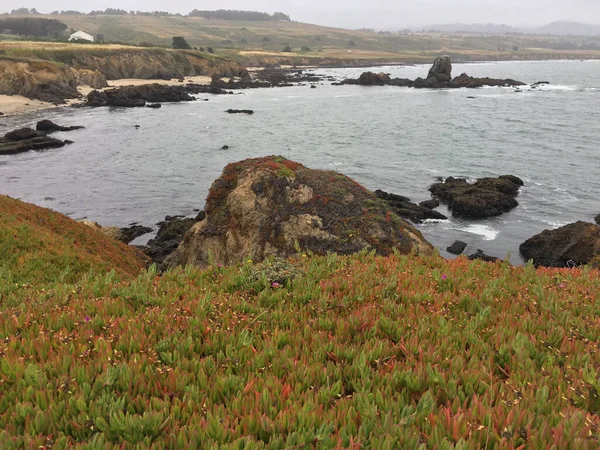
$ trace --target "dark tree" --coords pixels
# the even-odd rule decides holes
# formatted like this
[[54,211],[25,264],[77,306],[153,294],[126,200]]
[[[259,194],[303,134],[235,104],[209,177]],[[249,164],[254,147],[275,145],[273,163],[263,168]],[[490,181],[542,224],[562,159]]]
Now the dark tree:
[[282,50],[282,52],[292,52],[292,50],[290,46],[288,45],[286,45]]
[[191,49],[191,47],[187,42],[185,38],[181,36],[174,36],[172,39],[172,48],[177,49]]
[[5,19],[0,19],[0,30],[9,30],[13,34],[37,37],[60,37],[68,27],[63,23],[55,19],[33,18],[7,18]]
[[311,48],[307,46],[302,46],[301,49],[304,52],[311,52]]

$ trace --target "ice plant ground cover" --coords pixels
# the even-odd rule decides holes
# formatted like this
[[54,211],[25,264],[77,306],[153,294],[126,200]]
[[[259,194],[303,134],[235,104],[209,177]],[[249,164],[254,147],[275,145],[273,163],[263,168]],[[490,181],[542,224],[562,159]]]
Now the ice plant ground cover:
[[445,261],[439,257],[398,256],[380,257],[364,253],[352,256],[299,257],[281,272],[247,262],[242,266],[176,270],[159,276],[152,269],[129,281],[109,275],[87,275],[77,284],[59,283],[31,286],[0,281],[2,313],[0,317],[0,441],[2,448],[171,448],[300,449],[304,448],[449,449],[596,449],[600,447],[600,272],[592,269],[546,270],[465,260]]

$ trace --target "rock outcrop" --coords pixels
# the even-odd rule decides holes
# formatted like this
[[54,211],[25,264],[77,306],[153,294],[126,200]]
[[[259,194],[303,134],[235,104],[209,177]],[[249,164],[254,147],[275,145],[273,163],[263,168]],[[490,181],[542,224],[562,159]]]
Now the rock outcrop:
[[64,141],[49,137],[45,133],[34,130],[30,128],[23,128],[7,133],[4,137],[0,138],[0,155],[7,154],[15,154],[32,150],[40,150],[52,148],[59,148],[70,142]]
[[82,126],[69,126],[67,127],[58,125],[51,121],[46,119],[41,121],[36,124],[36,131],[42,132],[48,134],[55,132],[61,131],[65,132],[67,131],[71,131],[85,128]]
[[456,255],[458,255],[462,254],[467,247],[467,243],[460,241],[457,240],[450,246],[445,249],[450,253]]
[[400,195],[388,193],[377,189],[374,193],[379,198],[387,202],[392,209],[394,213],[403,218],[411,220],[414,223],[420,224],[429,219],[444,220],[448,218],[446,216],[430,208],[424,207],[412,202],[409,198]]
[[126,86],[119,88],[108,89],[103,91],[95,90],[89,93],[87,97],[86,106],[95,107],[111,106],[114,107],[143,107],[150,103],[154,107],[161,102],[169,103],[195,101],[195,99],[191,94],[207,93],[216,94],[229,94],[232,93],[218,88],[205,85],[191,84],[183,86],[171,86],[154,83],[145,85],[135,86]]
[[429,189],[433,196],[438,198],[449,207],[454,216],[476,219],[497,216],[509,211],[518,206],[516,198],[523,183],[520,178],[510,175],[506,175],[496,178],[483,178],[478,180],[473,184],[469,183],[466,179],[449,177],[443,182],[433,184]]
[[592,223],[580,221],[554,230],[546,230],[524,242],[519,248],[522,256],[527,260],[533,260],[534,266],[565,268],[600,262],[600,226]]
[[484,78],[476,78],[468,76],[465,72],[452,80],[449,87],[454,88],[479,88],[484,86],[501,87],[507,87],[524,86],[525,83],[511,79],[495,79],[486,77]]
[[594,219],[597,224],[600,225],[600,214],[598,214]]
[[484,86],[523,86],[525,83],[510,79],[474,78],[464,74],[452,79],[452,65],[449,55],[436,58],[428,73],[427,78],[420,77],[413,81],[408,79],[398,78],[392,79],[388,74],[382,73],[365,72],[357,79],[347,79],[339,83],[335,83],[341,85],[348,84],[368,86],[382,86],[386,85],[393,86],[436,89],[447,88],[476,88]]
[[414,251],[426,254],[432,253],[432,247],[417,230],[394,214],[386,203],[348,177],[335,172],[309,169],[300,164],[281,157],[272,156],[229,164],[211,187],[206,203],[206,218],[192,227],[177,250],[164,263],[169,267],[185,265],[231,264],[249,259],[260,261],[270,255],[284,257],[296,254],[298,249],[308,250],[320,255],[330,252],[349,254],[365,249],[374,250],[381,255],[388,255],[396,248],[403,253]]

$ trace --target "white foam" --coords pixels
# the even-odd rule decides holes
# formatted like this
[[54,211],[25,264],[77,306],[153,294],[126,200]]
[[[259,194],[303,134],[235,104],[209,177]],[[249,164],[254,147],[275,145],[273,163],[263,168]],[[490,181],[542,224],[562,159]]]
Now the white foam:
[[477,224],[473,224],[458,230],[463,231],[480,236],[482,236],[483,240],[490,241],[496,239],[500,232],[492,227],[487,225]]
[[423,223],[423,224],[442,223],[448,223],[452,222],[448,219],[425,219]]

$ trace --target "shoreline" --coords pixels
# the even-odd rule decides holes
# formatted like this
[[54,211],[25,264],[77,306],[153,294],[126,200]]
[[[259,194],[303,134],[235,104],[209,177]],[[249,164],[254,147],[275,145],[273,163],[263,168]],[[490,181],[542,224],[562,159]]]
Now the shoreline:
[[79,98],[69,99],[63,104],[55,104],[46,102],[17,95],[0,95],[0,119],[4,117],[14,117],[31,113],[83,104],[85,98],[91,91],[96,90],[101,91],[114,88],[119,88],[127,86],[140,86],[154,84],[158,84],[166,86],[179,86],[191,83],[205,85],[209,85],[211,81],[211,77],[205,76],[190,76],[184,78],[184,82],[180,82],[179,79],[127,79],[107,80],[108,86],[100,89],[95,89],[87,85],[81,85],[77,88],[82,97]]

